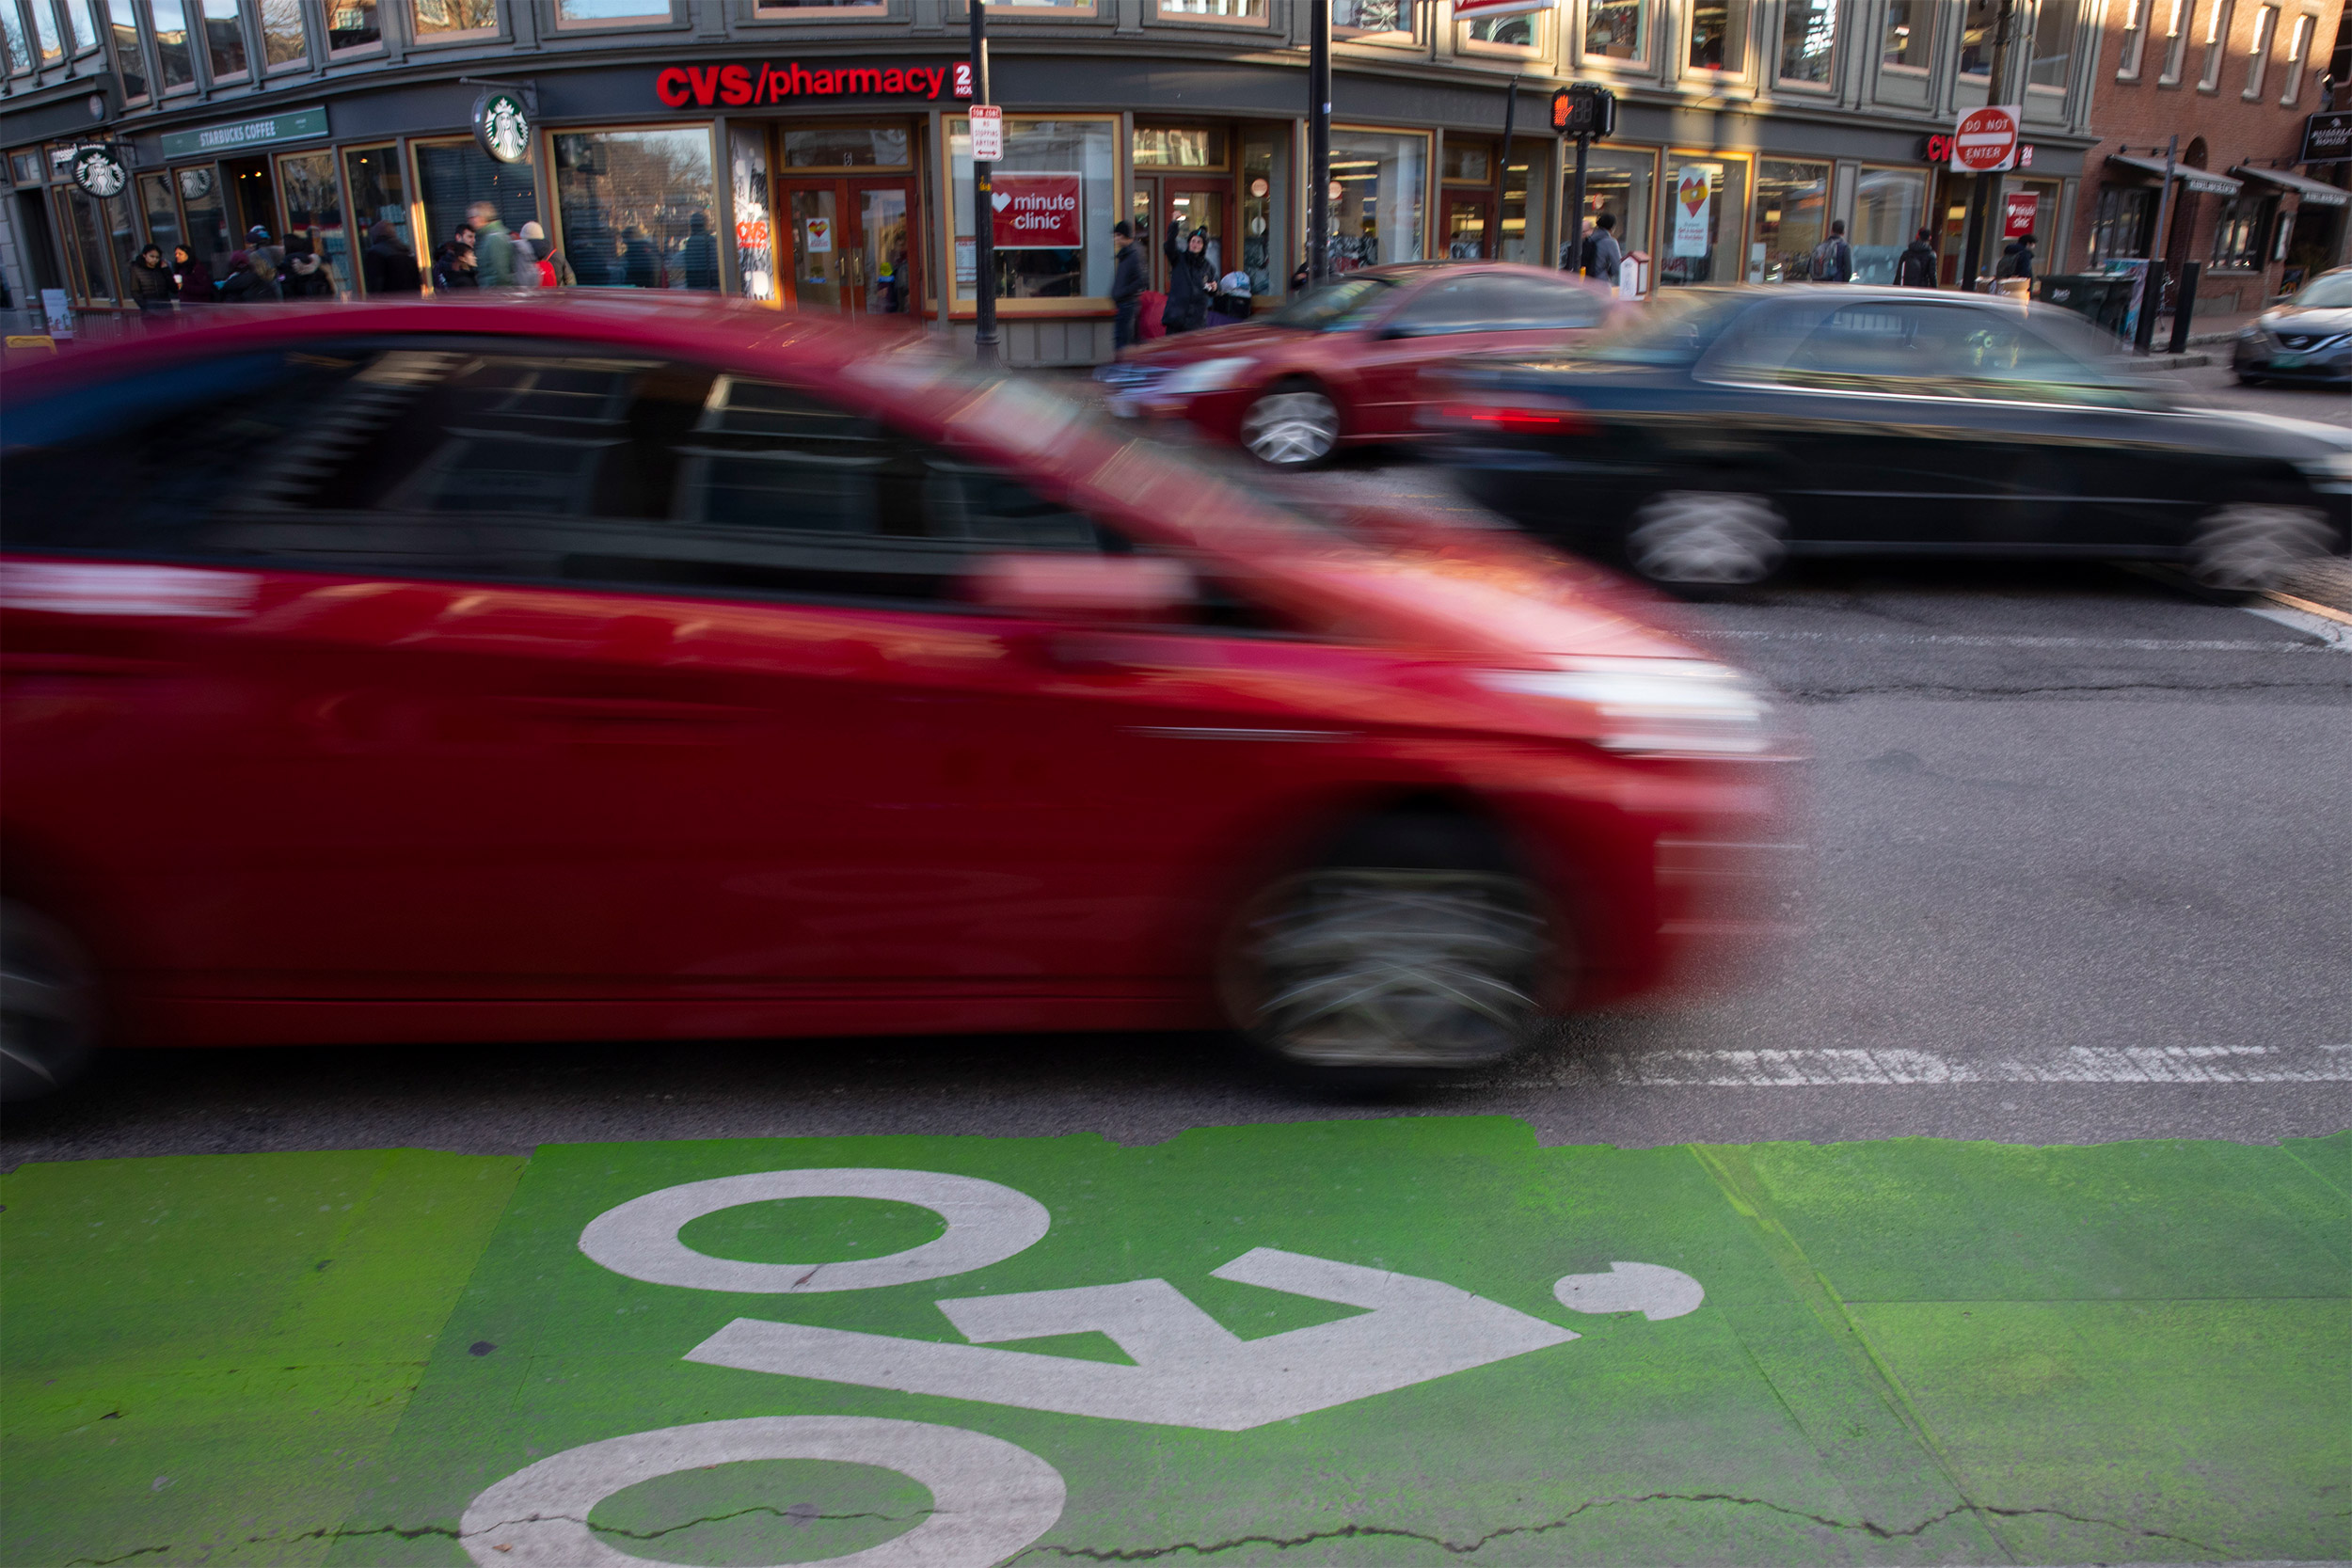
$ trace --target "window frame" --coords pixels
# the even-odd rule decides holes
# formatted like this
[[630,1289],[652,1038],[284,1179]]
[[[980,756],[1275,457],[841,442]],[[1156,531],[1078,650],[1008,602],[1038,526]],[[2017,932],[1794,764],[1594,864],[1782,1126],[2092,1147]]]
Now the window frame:
[[1751,80],[1750,61],[1754,53],[1756,14],[1753,0],[1724,0],[1725,18],[1738,18],[1738,65],[1706,66],[1692,62],[1697,37],[1697,6],[1694,2],[1678,8],[1682,20],[1678,28],[1677,78],[1712,83],[1743,83]]
[[[2038,0],[2027,37],[2025,92],[2062,96],[2069,91],[2075,64],[2075,53],[2080,41],[2079,17],[2073,0]],[[2039,51],[2042,22],[2053,17],[2064,30],[2066,46],[2060,82],[2053,83],[2037,82],[2033,77],[2040,62]]]
[[2310,46],[2315,36],[2318,19],[2316,13],[2302,9],[2297,13],[2292,34],[2287,66],[2285,89],[2279,101],[2280,106],[2292,109],[2299,101],[2303,77],[2307,72]]
[[674,0],[639,0],[649,8],[635,14],[608,18],[566,20],[563,13],[567,0],[549,0],[548,19],[553,32],[565,36],[604,31],[628,32],[680,24]]
[[[715,117],[706,120],[639,121],[540,128],[534,132],[533,161],[534,192],[549,247],[569,259],[574,251],[564,228],[562,183],[553,146],[558,135],[602,135],[701,130],[707,141],[713,198],[710,215],[713,237],[719,247],[717,290],[664,289],[645,292],[664,295],[675,293],[696,298],[740,297],[732,262],[733,237],[724,229],[723,216],[732,197],[731,151],[720,135],[720,120]],[[637,292],[583,283],[578,286],[585,298]],[[466,145],[470,136],[411,138],[411,144]],[[416,180],[414,200],[422,203],[422,182]],[[772,166],[770,171],[771,205],[777,176]],[[421,249],[421,266],[429,267]]]
[[302,54],[288,61],[273,64],[267,60],[267,33],[265,24],[265,10],[272,0],[255,0],[255,36],[263,45],[257,57],[260,61],[260,74],[265,77],[307,70],[317,52],[311,30],[313,8],[306,0],[290,0],[304,46]]
[[[486,27],[426,31],[421,24],[418,8],[427,0],[393,0],[399,6],[401,24],[406,31],[406,43],[409,48],[435,48],[454,44],[504,39],[510,35],[505,5],[516,0],[488,0],[493,22]],[[377,14],[380,34],[382,25],[383,6],[379,3]]]
[[1645,71],[1653,68],[1654,40],[1657,29],[1657,14],[1651,0],[1631,0],[1636,7],[1635,55],[1623,56],[1592,52],[1589,45],[1592,7],[1600,0],[1585,0],[1583,8],[1577,13],[1576,57],[1582,66],[1608,71]]
[[[2280,198],[2275,195],[2250,196],[2243,193],[2230,201],[2216,217],[2208,267],[2211,275],[2261,276],[2269,266],[2270,237],[2280,210]],[[2223,245],[2227,236],[2242,224],[2244,243],[2223,255]],[[2240,216],[2232,210],[2252,202],[2252,214]]]
[[[1958,0],[1960,7],[1960,22],[1956,42],[1954,79],[1964,82],[1979,79],[1985,81],[1990,94],[1991,51],[1985,55],[1985,68],[1981,71],[1969,70],[1964,63],[1964,56],[1967,46],[1967,0]],[[1997,8],[1987,26],[1997,25]]]
[[[1916,53],[1923,60],[1933,42],[1933,22],[1937,11],[1932,4],[1920,5],[1920,0],[1899,0],[1908,8],[1903,14],[1903,24],[1907,28],[1905,53]],[[1889,71],[1923,79],[1930,73],[1930,66],[1889,57],[1887,43],[1896,24],[1894,8],[1891,3],[1881,18],[1879,69],[1882,73]],[[1929,32],[1924,41],[1916,35],[1920,18],[1914,12],[1918,9],[1925,10]]]
[[2209,94],[2217,93],[2220,75],[2225,60],[2230,34],[2234,23],[2235,0],[2212,0],[2205,40],[2205,55],[2197,86],[2197,91]]
[[1151,0],[1151,7],[1146,21],[1156,25],[1200,25],[1216,28],[1241,28],[1270,30],[1273,25],[1273,0],[1241,0],[1244,4],[1254,3],[1261,8],[1258,15],[1220,15],[1215,13],[1165,8],[1168,0]]
[[[1543,60],[1556,57],[1557,38],[1552,30],[1558,7],[1509,14],[1504,17],[1453,22],[1454,55],[1466,58],[1495,58],[1516,60]],[[1502,43],[1473,39],[1470,30],[1481,21],[1516,21],[1524,16],[1533,19],[1534,41],[1525,45]]]
[[1776,87],[1805,93],[1835,94],[1839,88],[1846,53],[1843,0],[1823,0],[1822,8],[1830,23],[1830,46],[1826,54],[1826,71],[1820,82],[1786,74],[1788,45],[1788,24],[1797,14],[1798,0],[1785,0],[1779,11],[1779,26],[1773,63],[1773,78]]
[[2123,7],[2122,36],[2115,79],[2123,82],[2137,82],[2141,75],[2148,32],[2153,22],[2155,0],[2122,0]]
[[1434,34],[1434,7],[1425,8],[1410,0],[1399,0],[1400,17],[1409,17],[1409,23],[1404,26],[1376,31],[1369,29],[1342,26],[1334,18],[1331,36],[1335,47],[1368,47],[1391,51],[1404,49],[1419,50]]
[[2247,102],[2260,101],[2265,91],[2271,50],[2277,40],[2277,27],[2281,15],[2281,7],[2274,2],[2258,5],[2249,58],[2246,85],[2240,96]]
[[[1110,211],[1116,217],[1131,214],[1134,183],[1128,117],[1116,113],[1066,113],[1047,111],[1006,116],[1008,142],[1015,121],[1106,122],[1111,128],[1112,162]],[[963,292],[956,268],[955,191],[940,192],[940,220],[946,261],[935,298],[937,316],[942,323],[977,320],[976,296]],[[997,299],[998,316],[1105,318],[1113,314],[1108,294]],[[932,116],[938,131],[936,153],[943,184],[956,183],[952,125],[960,120],[968,125],[968,102]],[[1091,242],[1098,237],[1089,230],[1083,237]],[[1101,243],[1108,245],[1106,222]]]
[[852,22],[890,18],[893,12],[892,0],[864,0],[860,3],[836,6],[795,6],[781,4],[774,0],[752,0],[749,20],[752,24],[779,24],[789,25],[821,24],[830,22]]
[[[991,19],[1000,16],[1011,21],[1090,21],[1102,19],[1105,14],[1104,7],[1111,0],[1083,0],[1082,4],[1067,5],[1055,4],[1048,0],[986,0]],[[947,0],[944,14],[950,22],[968,22],[970,8],[960,0]],[[1034,118],[1067,118],[1041,116]]]
[[[194,7],[199,21],[203,39],[202,51],[203,80],[212,87],[247,84],[257,78],[250,40],[246,34],[246,0],[184,0],[185,4]],[[237,43],[245,56],[246,64],[236,71],[223,72],[215,69],[212,33],[215,20],[205,8],[213,4],[228,4],[233,10]]]
[[387,47],[385,29],[386,7],[398,5],[398,0],[374,0],[374,11],[376,37],[373,42],[337,47],[334,43],[326,8],[336,4],[338,0],[323,0],[320,15],[321,28],[321,42],[325,47],[325,58],[330,64],[343,60],[361,59],[384,52]]
[[2189,27],[2191,0],[2165,0],[2169,7],[2166,38],[2166,52],[2157,85],[2161,87],[2178,87],[2183,79]]

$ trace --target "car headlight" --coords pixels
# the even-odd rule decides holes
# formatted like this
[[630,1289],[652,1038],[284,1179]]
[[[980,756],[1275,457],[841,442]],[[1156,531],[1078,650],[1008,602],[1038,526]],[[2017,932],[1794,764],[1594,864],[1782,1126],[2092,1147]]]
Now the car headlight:
[[2330,493],[2352,492],[2352,449],[2298,461],[2297,467],[2311,482],[2315,489]]
[[1251,361],[1245,357],[1220,357],[1200,361],[1179,368],[1162,385],[1158,390],[1168,395],[1189,395],[1229,388],[1240,380],[1249,369]]
[[1597,709],[1606,724],[1595,742],[1606,750],[1629,754],[1704,756],[1758,755],[1773,748],[1770,703],[1746,676],[1728,667],[1707,660],[1661,657],[1597,657],[1566,660],[1553,670],[1486,672],[1478,678],[1489,689],[1581,703]]

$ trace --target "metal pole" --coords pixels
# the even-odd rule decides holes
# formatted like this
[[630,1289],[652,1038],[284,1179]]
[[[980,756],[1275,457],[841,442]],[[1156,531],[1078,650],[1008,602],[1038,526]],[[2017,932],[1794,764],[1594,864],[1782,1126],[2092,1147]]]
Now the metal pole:
[[1308,261],[1311,287],[1328,277],[1331,225],[1329,196],[1331,67],[1330,58],[1330,0],[1311,0],[1309,52],[1310,166],[1311,192]]
[[[1571,260],[1568,271],[1581,275],[1582,268],[1583,212],[1587,181],[1587,171],[1590,134],[1579,134],[1576,138],[1576,157],[1571,207],[1568,216],[1572,234],[1569,242]],[[1611,286],[1614,288],[1615,280],[1610,279]]]
[[[973,201],[976,316],[975,362],[983,367],[994,367],[999,361],[993,250],[993,162],[973,159],[974,198]],[[985,29],[985,0],[968,0],[971,64],[977,105],[992,103]]]
[[2168,142],[2164,177],[2155,226],[2149,242],[2149,261],[2141,281],[2141,300],[2135,334],[2134,350],[2137,355],[2148,355],[2153,345],[2155,316],[2160,306],[2169,264],[2169,230],[2174,198],[2179,136],[2175,133]]
[[[2003,180],[1999,174],[1976,175],[1976,187],[1972,194],[1962,272],[1963,290],[1973,292],[1982,273],[1988,214],[1994,191]],[[2015,0],[2001,0],[1995,23],[1994,53],[1989,63],[1987,103],[1996,104],[2005,90]],[[2021,140],[2024,128],[2019,126]]]
[[1511,80],[1507,90],[1505,118],[1501,147],[1500,166],[1496,182],[1495,214],[1487,259],[1501,260],[1504,213],[1507,203],[1509,172],[1515,128],[1516,101],[1519,79],[1516,73]]

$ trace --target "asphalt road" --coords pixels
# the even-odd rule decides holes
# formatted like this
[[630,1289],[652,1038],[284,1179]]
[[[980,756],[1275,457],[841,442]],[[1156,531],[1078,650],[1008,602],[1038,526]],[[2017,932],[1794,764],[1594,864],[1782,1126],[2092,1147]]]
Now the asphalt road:
[[[1810,739],[1813,869],[1797,938],[1772,979],[1708,1006],[1581,1019],[1484,1083],[1377,1101],[1335,1100],[1261,1074],[1220,1037],[1148,1036],[120,1053],[73,1097],[9,1113],[0,1161],[400,1146],[501,1153],[561,1141],[877,1132],[1100,1133],[1120,1143],[1156,1142],[1191,1127],[1323,1118],[1480,1113],[1524,1117],[1547,1143],[1832,1140],[1918,1134],[2047,1144],[2168,1135],[2268,1141],[2352,1127],[2352,650],[2166,580],[2116,568],[1843,564],[1808,568],[1739,601],[1679,610],[1693,637],[1764,675],[1787,696]],[[1458,506],[1435,469],[1380,458],[1348,464],[1319,481],[1334,495],[1369,492]],[[2352,399],[2324,392],[2240,390],[2212,369],[2184,378],[2218,403],[2352,426]]]

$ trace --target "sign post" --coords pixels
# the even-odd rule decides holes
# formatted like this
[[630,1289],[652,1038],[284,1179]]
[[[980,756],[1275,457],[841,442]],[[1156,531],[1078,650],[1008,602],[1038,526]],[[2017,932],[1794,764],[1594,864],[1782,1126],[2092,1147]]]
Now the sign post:
[[1577,150],[1565,247],[1569,259],[1563,270],[1581,274],[1582,267],[1582,233],[1589,145],[1593,135],[1609,136],[1615,128],[1616,99],[1609,89],[1590,84],[1579,84],[1554,91],[1550,111],[1550,125],[1555,134],[1574,136]]
[[1310,214],[1307,259],[1311,289],[1328,276],[1331,230],[1329,196],[1331,68],[1330,63],[1330,0],[1310,0],[1309,34]]
[[968,0],[971,64],[976,96],[968,122],[972,145],[976,327],[975,347],[976,362],[982,367],[994,367],[998,361],[995,283],[993,259],[994,222],[993,163],[1003,154],[1001,108],[994,113],[994,157],[982,158],[980,141],[981,107],[994,108],[991,95],[985,32],[985,0]]

